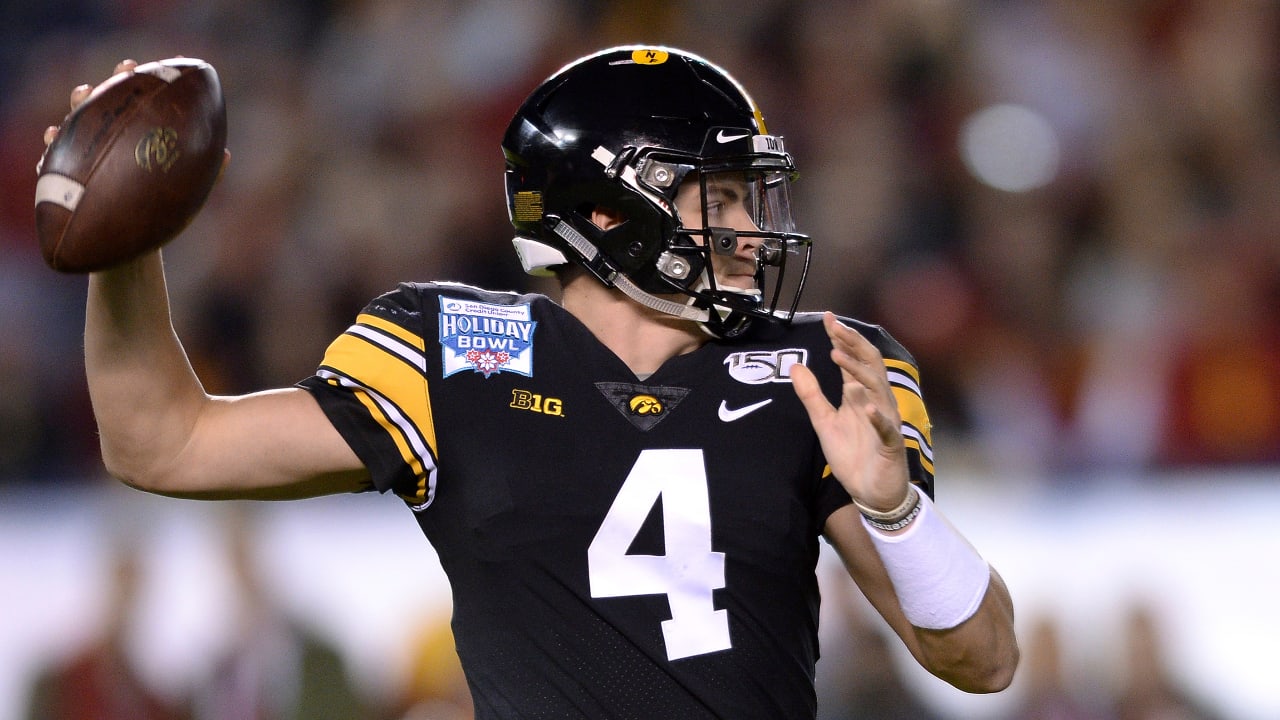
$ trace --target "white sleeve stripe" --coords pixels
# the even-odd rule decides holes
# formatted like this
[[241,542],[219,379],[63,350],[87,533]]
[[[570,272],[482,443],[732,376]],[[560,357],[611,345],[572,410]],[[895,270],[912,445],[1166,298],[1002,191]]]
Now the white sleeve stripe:
[[932,449],[928,442],[924,438],[922,433],[914,427],[904,422],[901,429],[904,436],[916,440],[919,445],[922,454],[932,463],[933,457]]
[[887,372],[888,378],[891,384],[900,386],[912,392],[919,397],[923,395],[917,383],[907,374],[903,372],[890,369]]
[[390,399],[344,375],[322,368],[317,371],[318,377],[335,380],[344,387],[363,390],[369,395],[387,417],[405,436],[416,459],[420,461],[427,475],[426,495],[423,504],[414,506],[415,510],[424,509],[433,501],[436,485],[437,468],[427,442],[415,424],[405,416]]
[[357,324],[350,327],[347,332],[360,337],[390,353],[404,360],[421,372],[425,372],[426,368],[425,356],[422,352],[395,337],[366,326]]

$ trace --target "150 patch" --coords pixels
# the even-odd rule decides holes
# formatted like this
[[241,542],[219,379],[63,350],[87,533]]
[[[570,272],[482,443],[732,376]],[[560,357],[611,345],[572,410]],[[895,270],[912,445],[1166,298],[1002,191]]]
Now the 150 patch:
[[736,352],[727,356],[723,362],[727,367],[729,375],[736,381],[747,384],[784,383],[791,383],[790,370],[794,364],[807,365],[808,351],[802,348],[788,348],[771,351],[752,351]]

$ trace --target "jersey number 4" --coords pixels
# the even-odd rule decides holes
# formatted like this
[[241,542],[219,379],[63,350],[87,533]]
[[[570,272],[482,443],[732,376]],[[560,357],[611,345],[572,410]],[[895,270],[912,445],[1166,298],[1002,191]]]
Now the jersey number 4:
[[[731,648],[727,611],[714,609],[713,590],[724,587],[724,554],[711,550],[711,528],[707,481],[702,450],[693,449],[644,450],[632,468],[589,547],[588,560],[591,594],[596,598],[659,594],[667,595],[672,618],[660,623],[670,661]],[[662,502],[665,555],[644,555],[627,553],[639,530],[660,498]]]

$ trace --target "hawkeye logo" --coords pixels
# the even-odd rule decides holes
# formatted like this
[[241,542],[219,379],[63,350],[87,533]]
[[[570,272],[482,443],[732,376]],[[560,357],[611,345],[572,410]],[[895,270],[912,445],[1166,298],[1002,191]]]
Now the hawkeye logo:
[[481,373],[486,379],[495,373],[509,372],[532,377],[533,337],[537,322],[531,321],[531,310],[528,304],[504,305],[440,296],[439,335],[443,360],[443,378],[467,370]]
[[654,386],[629,383],[599,382],[594,385],[614,408],[635,427],[642,431],[648,431],[671,414],[679,403],[690,392],[687,388],[668,386]]
[[524,390],[514,389],[512,395],[511,408],[557,417],[564,417],[563,400],[556,398],[548,397]]
[[628,402],[628,407],[633,414],[642,416],[651,415],[660,415],[665,412],[665,408],[661,400],[651,395],[643,394],[632,397]]

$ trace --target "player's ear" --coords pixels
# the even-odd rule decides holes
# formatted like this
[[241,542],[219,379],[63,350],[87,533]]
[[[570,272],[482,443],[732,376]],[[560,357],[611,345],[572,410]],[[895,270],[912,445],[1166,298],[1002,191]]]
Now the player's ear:
[[625,222],[626,218],[621,212],[603,205],[596,205],[592,210],[590,214],[590,218],[593,223],[602,230],[606,231]]

